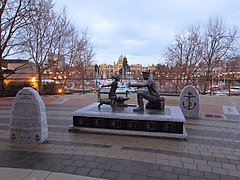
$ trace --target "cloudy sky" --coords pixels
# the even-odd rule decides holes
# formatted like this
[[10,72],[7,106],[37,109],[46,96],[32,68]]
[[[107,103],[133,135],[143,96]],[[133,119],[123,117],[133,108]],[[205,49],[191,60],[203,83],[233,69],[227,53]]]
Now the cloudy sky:
[[206,24],[210,17],[218,16],[224,20],[226,24],[240,27],[240,0],[67,0],[55,0],[55,4],[56,8],[60,8],[67,7],[68,14],[75,26],[81,31],[88,29],[92,38],[92,42],[96,48],[95,64],[106,63],[111,64],[118,59],[120,55],[126,55],[128,59],[129,64],[133,64],[140,63],[144,65],[148,65],[158,63],[163,63],[163,54],[167,45],[173,42],[175,34],[180,33],[187,30],[192,24],[200,22],[202,24]]

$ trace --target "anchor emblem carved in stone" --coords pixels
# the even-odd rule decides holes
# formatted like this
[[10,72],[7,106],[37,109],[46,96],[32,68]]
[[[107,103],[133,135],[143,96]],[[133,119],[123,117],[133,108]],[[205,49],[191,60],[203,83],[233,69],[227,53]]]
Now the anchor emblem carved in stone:
[[188,92],[187,95],[183,96],[186,98],[187,104],[184,103],[184,101],[182,102],[183,108],[184,108],[188,110],[193,110],[196,106],[197,103],[195,101],[194,103],[192,102],[193,100],[191,99],[197,97],[192,94],[194,93]]

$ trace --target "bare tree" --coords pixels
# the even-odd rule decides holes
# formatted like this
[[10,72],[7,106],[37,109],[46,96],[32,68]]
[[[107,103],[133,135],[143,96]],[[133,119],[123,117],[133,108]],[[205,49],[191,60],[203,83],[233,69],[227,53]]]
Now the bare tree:
[[[217,18],[210,18],[208,23],[202,31],[200,25],[192,25],[186,33],[178,34],[175,37],[175,43],[169,46],[168,47],[165,55],[167,60],[168,64],[176,68],[172,68],[176,71],[176,78],[178,78],[177,85],[176,83],[177,88],[181,88],[186,85],[189,84],[195,85],[197,88],[203,92],[205,92],[210,85],[211,87],[211,81],[213,74],[214,70],[219,64],[220,60],[223,60],[229,58],[235,50],[237,38],[238,30],[236,27],[231,28],[226,25],[221,19]],[[189,81],[194,77],[199,77],[206,80],[202,88],[200,84],[196,84],[196,81]]]
[[88,33],[87,29],[86,31],[82,33],[82,37],[78,40],[76,52],[76,59],[74,59],[74,67],[76,71],[79,75],[81,82],[83,95],[85,92],[85,82],[87,75],[88,68],[92,63],[93,58],[95,53],[94,52],[94,48],[92,44],[91,43]]
[[188,84],[193,84],[193,83],[190,78],[194,76],[196,73],[199,65],[200,59],[199,51],[201,39],[200,34],[200,26],[198,25],[192,25],[187,32],[175,35],[175,44],[171,45],[167,48],[166,55],[165,53],[167,60],[168,64],[173,67],[175,66],[177,68],[173,68],[177,76],[175,77],[179,80],[172,82],[176,82],[176,89],[180,89],[187,85]]
[[63,69],[64,70],[63,72],[65,79],[64,77],[63,87],[67,85],[66,84],[69,79],[69,78],[74,70],[75,61],[77,58],[77,48],[78,38],[78,33],[74,27],[70,23],[69,26],[66,27],[66,31],[69,31],[65,35],[64,41],[65,40],[64,46],[64,50],[61,52],[64,52],[65,62]]
[[18,48],[21,43],[22,40],[19,35],[23,27],[27,25],[28,15],[31,11],[29,4],[30,4],[30,0],[1,0],[0,3],[0,36],[1,34],[0,41],[0,96],[2,96],[4,92],[4,77],[2,68],[3,62],[3,60],[10,56],[16,55],[19,51],[20,48]]
[[205,27],[204,32],[202,36],[201,51],[202,67],[201,65],[202,70],[202,74],[203,76],[206,80],[206,82],[204,86],[204,93],[209,87],[211,88],[212,83],[212,79],[214,71],[213,71],[219,64],[220,60],[225,60],[231,57],[236,49],[235,44],[238,38],[238,29],[235,25],[233,28],[228,27],[223,21],[223,20],[217,17],[213,17],[212,19],[211,17],[208,23]]
[[[58,20],[57,36],[56,40],[61,43],[57,43],[56,52],[55,57],[60,60],[62,56],[63,58],[64,56],[64,63],[61,64],[61,70],[58,69],[58,71],[61,71],[61,74],[64,75],[64,78],[62,86],[64,87],[72,71],[76,54],[75,52],[77,51],[76,46],[78,37],[78,33],[75,28],[67,17],[65,9],[64,8],[59,19]],[[58,64],[59,68],[60,66],[59,61],[56,61],[55,64]]]
[[59,59],[49,61],[49,56],[53,56],[57,53],[59,57],[59,53],[61,49],[61,39],[59,38],[62,34],[61,29],[62,21],[62,14],[57,14],[54,12],[52,0],[43,0],[39,1],[35,1],[31,3],[32,8],[33,10],[30,15],[29,24],[25,29],[26,31],[27,40],[25,43],[24,49],[32,59],[35,63],[38,76],[37,78],[38,82],[38,89],[41,94],[42,91],[42,79],[43,73],[53,65]]

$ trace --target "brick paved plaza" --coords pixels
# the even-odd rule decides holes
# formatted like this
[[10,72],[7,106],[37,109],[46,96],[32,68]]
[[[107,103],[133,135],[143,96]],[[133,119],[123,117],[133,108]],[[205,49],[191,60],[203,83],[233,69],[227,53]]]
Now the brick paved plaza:
[[[240,179],[240,97],[216,96],[200,96],[202,110],[200,119],[186,119],[186,128],[188,135],[188,140],[125,136],[79,133],[72,133],[68,132],[69,127],[72,123],[72,113],[76,110],[82,107],[97,101],[97,95],[89,94],[85,95],[51,96],[42,97],[46,105],[49,131],[49,138],[44,144],[38,145],[11,144],[9,141],[9,120],[13,98],[0,98],[0,179],[16,180],[25,179],[93,179],[97,178],[106,179],[138,180],[171,179],[186,180],[197,179]],[[178,106],[179,97],[165,96],[167,106]],[[131,94],[129,103],[135,103],[136,99],[135,94]]]

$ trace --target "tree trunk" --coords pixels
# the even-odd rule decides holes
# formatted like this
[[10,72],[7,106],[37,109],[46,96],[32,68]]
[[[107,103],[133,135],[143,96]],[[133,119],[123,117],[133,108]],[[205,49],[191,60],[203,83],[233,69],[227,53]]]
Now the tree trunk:
[[209,77],[208,75],[204,84],[203,94],[206,95],[207,93],[207,92],[209,85]]
[[0,97],[3,97],[4,93],[4,78],[3,73],[1,68],[0,71]]
[[2,56],[2,52],[0,55],[0,97],[3,97],[4,93],[4,77],[2,67],[2,63],[3,61]]
[[42,76],[38,74],[38,90],[39,94],[43,94],[43,93],[42,90],[43,92],[42,80]]
[[85,94],[85,82],[83,77],[82,84],[82,94]]

